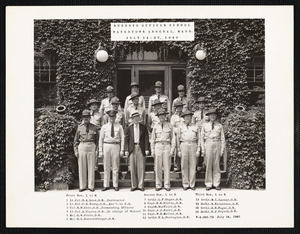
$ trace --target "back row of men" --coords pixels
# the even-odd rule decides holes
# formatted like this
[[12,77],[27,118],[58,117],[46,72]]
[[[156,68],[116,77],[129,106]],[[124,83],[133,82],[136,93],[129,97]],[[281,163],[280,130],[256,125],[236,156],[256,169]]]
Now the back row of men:
[[[217,120],[217,113],[215,109],[205,110],[205,98],[201,97],[196,101],[199,110],[194,113],[190,112],[190,103],[184,95],[185,91],[183,84],[177,87],[179,97],[172,102],[172,116],[169,124],[168,97],[162,94],[162,83],[158,80],[155,84],[155,94],[150,97],[148,109],[148,120],[146,120],[145,101],[142,95],[138,93],[138,84],[133,82],[131,86],[131,94],[126,98],[124,112],[121,111],[119,99],[115,97],[113,87],[108,86],[106,92],[108,97],[103,99],[99,108],[100,101],[93,99],[88,102],[89,109],[82,112],[83,121],[78,127],[74,141],[74,148],[75,154],[78,158],[80,191],[87,189],[94,191],[95,163],[98,157],[103,158],[104,173],[103,192],[110,188],[110,171],[112,167],[113,183],[114,190],[118,191],[118,177],[120,157],[129,158],[129,162],[131,177],[131,191],[140,190],[144,192],[145,156],[151,154],[154,158],[155,175],[156,183],[155,188],[158,192],[163,186],[168,192],[170,188],[170,172],[172,155],[174,160],[174,171],[182,171],[182,184],[184,190],[190,189],[195,190],[195,178],[200,155],[203,159],[203,163],[206,167],[205,185],[207,190],[213,188],[220,189],[220,174],[219,161],[225,150],[225,139],[222,125]],[[164,184],[162,180],[162,173],[164,173]]]

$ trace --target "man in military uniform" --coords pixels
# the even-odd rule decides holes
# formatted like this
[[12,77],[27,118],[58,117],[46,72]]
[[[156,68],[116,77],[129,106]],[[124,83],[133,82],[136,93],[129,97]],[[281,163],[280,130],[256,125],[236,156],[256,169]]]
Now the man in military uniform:
[[125,157],[129,156],[130,165],[131,181],[131,191],[139,190],[144,191],[145,164],[146,158],[149,153],[149,136],[147,128],[144,124],[139,123],[140,117],[138,111],[132,112],[130,117],[132,120],[132,124],[126,129],[125,136]]
[[148,114],[151,113],[152,109],[152,105],[154,102],[154,100],[158,99],[159,101],[163,103],[162,106],[165,110],[168,110],[169,108],[169,103],[168,98],[167,96],[162,94],[162,82],[158,81],[155,84],[155,91],[156,93],[152,95],[149,99],[148,110]]
[[175,111],[175,104],[177,101],[181,101],[183,104],[183,109],[182,111],[184,112],[188,110],[190,110],[190,102],[187,98],[187,97],[184,96],[185,92],[185,89],[183,85],[178,85],[177,89],[178,95],[178,97],[173,100],[172,107],[172,113],[176,112]]
[[90,123],[91,123],[95,125],[100,129],[101,125],[101,113],[97,110],[99,110],[99,107],[100,101],[98,101],[95,99],[91,99],[87,104],[90,110],[90,116],[91,114]]
[[[203,123],[208,122],[210,117],[206,116],[207,109],[206,111],[205,106],[205,97],[201,96],[202,97],[199,97],[195,103],[197,104],[198,108],[198,110],[194,112],[194,114],[192,118],[192,123],[196,124],[200,130],[201,130]],[[203,157],[199,157],[197,161],[197,171],[200,171],[201,169],[205,169],[206,166],[206,162],[205,162]],[[201,160],[202,159],[204,160]]]
[[165,190],[170,191],[170,179],[171,157],[173,156],[175,148],[175,137],[173,129],[173,126],[169,123],[165,121],[165,118],[168,113],[163,108],[158,111],[157,115],[160,121],[153,129],[151,139],[151,148],[152,156],[155,160],[155,167],[156,187],[156,191],[162,190],[162,169],[164,172],[164,186]]
[[85,109],[82,113],[83,122],[78,126],[75,136],[74,141],[74,149],[75,155],[78,159],[79,179],[79,191],[82,192],[88,188],[91,192],[95,190],[95,166],[96,158],[98,154],[98,144],[99,136],[98,127],[90,122],[90,111]]
[[162,107],[163,102],[162,104],[159,100],[160,99],[156,99],[156,101],[155,99],[152,105],[153,107],[152,111],[148,114],[148,128],[150,132],[152,132],[152,128],[153,129],[155,125],[159,123],[159,117],[157,116],[158,110],[160,110]]
[[183,189],[186,190],[189,188],[195,191],[196,171],[196,165],[197,159],[200,155],[200,131],[196,125],[191,122],[193,113],[189,111],[186,111],[180,116],[184,118],[184,124],[180,124],[177,135],[178,155],[181,159],[182,181]]
[[[131,94],[130,95],[126,97],[124,107],[124,111],[125,113],[128,108],[128,107],[133,106],[133,103],[131,99],[134,92],[135,93],[139,93],[139,84],[135,82],[132,82],[130,85],[131,90]],[[144,108],[146,108],[145,105],[145,100],[143,96],[141,95],[140,94],[138,101],[138,105]]]
[[113,186],[115,191],[119,191],[118,184],[118,180],[120,157],[124,157],[124,132],[123,127],[119,124],[115,122],[117,111],[113,110],[108,110],[107,114],[109,118],[109,122],[107,124],[103,125],[100,131],[99,144],[99,157],[103,157],[104,173],[104,179],[102,192],[108,190],[110,186],[110,170],[112,167],[113,182]]
[[[177,100],[174,104],[175,109],[175,113],[172,116],[170,122],[172,125],[174,130],[175,136],[176,138],[179,126],[184,123],[184,119],[181,116],[184,104],[179,100]],[[177,150],[175,150],[174,159],[174,172],[180,171],[181,170],[180,167],[181,167],[180,164],[181,159],[179,158],[177,154]]]
[[133,105],[129,106],[127,110],[126,111],[126,116],[127,126],[129,126],[132,122],[132,118],[131,120],[130,116],[132,113],[132,112],[136,111],[140,114],[140,118],[139,122],[143,124],[146,124],[146,115],[145,108],[139,105],[139,100],[140,94],[136,93],[132,93],[131,96],[130,100],[133,102]]
[[[124,114],[119,108],[120,103],[119,98],[115,96],[111,100],[112,110],[113,110],[117,111],[116,116],[115,123],[120,124],[125,130],[125,119]],[[103,117],[102,125],[103,125],[109,122],[109,117],[106,113]]]
[[210,109],[206,114],[210,117],[210,121],[202,125],[201,134],[201,142],[202,154],[206,159],[206,169],[205,180],[206,190],[209,190],[214,187],[218,190],[220,190],[220,183],[221,177],[220,168],[219,163],[220,165],[220,158],[224,155],[225,147],[225,137],[223,127],[220,123],[216,121],[217,117],[217,109]]
[[[108,110],[112,109],[111,99],[114,97],[114,90],[112,86],[108,86],[106,89],[107,98],[104,98],[101,103],[99,110],[99,111],[101,114],[101,116],[105,116],[104,115]],[[119,110],[121,110],[121,108],[119,105]]]

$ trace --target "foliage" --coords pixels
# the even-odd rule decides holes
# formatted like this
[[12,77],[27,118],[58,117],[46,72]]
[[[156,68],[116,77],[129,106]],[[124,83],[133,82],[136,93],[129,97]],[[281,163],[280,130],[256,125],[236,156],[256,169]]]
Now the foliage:
[[[86,101],[92,97],[103,97],[105,87],[112,84],[117,74],[116,63],[134,51],[146,50],[159,52],[161,59],[165,57],[169,50],[178,50],[187,60],[187,68],[190,81],[192,99],[196,99],[201,95],[207,96],[209,105],[219,108],[221,113],[227,115],[237,104],[248,104],[248,89],[246,79],[246,61],[255,54],[264,54],[264,21],[260,19],[187,19],[182,21],[195,21],[195,41],[176,41],[156,42],[122,41],[114,42],[110,41],[110,22],[123,22],[125,20],[35,20],[35,51],[44,51],[50,48],[58,53],[57,85],[59,102],[64,102],[70,114],[79,117],[80,111],[85,108]],[[95,62],[94,53],[100,41],[113,57],[103,64]],[[195,45],[202,43],[207,50],[208,56],[204,61],[197,61],[194,55]],[[175,19],[154,20],[150,19],[142,21],[179,21]],[[130,19],[125,22],[133,22],[138,20]]]
[[49,112],[47,115],[40,115],[36,124],[35,145],[35,152],[36,150],[35,158],[36,186],[39,186],[39,188],[48,189],[51,183],[59,180],[71,184],[77,174],[77,161],[73,151],[73,141],[77,124],[75,118],[71,116],[58,114]]
[[264,112],[262,112],[260,108],[253,108],[248,111],[236,111],[230,114],[227,118],[224,125],[225,132],[229,156],[228,167],[228,180],[230,187],[240,189],[260,189],[265,188],[265,119]]

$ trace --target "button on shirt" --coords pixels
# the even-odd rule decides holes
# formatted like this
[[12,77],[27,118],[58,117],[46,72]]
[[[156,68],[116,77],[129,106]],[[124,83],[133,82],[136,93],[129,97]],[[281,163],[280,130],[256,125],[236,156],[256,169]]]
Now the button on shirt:
[[106,142],[111,142],[120,143],[121,149],[122,150],[124,150],[124,131],[121,125],[116,123],[114,123],[114,137],[111,137],[111,129],[112,127],[110,122],[104,125],[103,125],[100,131],[99,144],[99,151],[102,151],[103,143]]
[[200,147],[200,129],[198,129],[197,125],[190,123],[189,125],[185,124],[180,125],[178,129],[178,134],[177,134],[179,142],[192,141],[193,141],[198,144],[199,149]]
[[157,124],[153,129],[151,137],[151,142],[152,152],[154,152],[154,147],[155,143],[164,142],[170,142],[172,148],[175,148],[175,143],[176,143],[174,134],[173,127],[170,123],[166,122],[164,122],[163,125],[160,123]]
[[134,143],[139,143],[139,124],[134,124]]
[[82,123],[82,124],[79,125],[76,132],[74,140],[74,150],[75,154],[78,153],[78,146],[80,142],[93,142],[97,145],[98,144],[99,136],[98,127],[92,124],[88,124],[88,126]]
[[[214,122],[214,127],[212,130],[212,122],[207,122],[202,125],[201,134],[201,145],[204,146],[205,141],[210,141],[208,140],[215,141],[220,141],[221,143],[221,152],[224,152],[225,146],[225,137],[223,127],[219,122]],[[203,147],[202,147],[203,149],[205,148]]]

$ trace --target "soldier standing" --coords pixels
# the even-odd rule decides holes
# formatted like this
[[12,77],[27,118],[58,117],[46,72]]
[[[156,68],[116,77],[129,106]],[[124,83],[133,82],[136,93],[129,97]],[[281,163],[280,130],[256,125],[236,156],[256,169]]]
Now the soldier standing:
[[185,89],[183,85],[178,85],[177,89],[178,95],[178,97],[177,98],[173,100],[172,107],[172,113],[176,112],[175,111],[175,104],[177,101],[181,101],[183,104],[183,109],[182,111],[184,112],[188,110],[190,110],[190,102],[187,98],[187,97],[184,96],[185,92]]
[[139,98],[141,95],[137,93],[132,93],[131,96],[130,100],[133,102],[133,105],[129,106],[127,110],[126,111],[126,116],[127,126],[129,126],[132,122],[132,118],[131,120],[130,116],[134,111],[136,111],[140,114],[140,118],[139,122],[143,124],[147,123],[146,122],[146,115],[145,108],[139,105]]
[[101,125],[101,113],[97,110],[99,110],[99,107],[100,101],[98,101],[95,99],[91,99],[87,104],[90,110],[90,123],[91,123],[95,125],[100,129]]
[[[176,138],[179,126],[184,123],[184,119],[181,116],[184,104],[179,100],[177,100],[174,104],[175,112],[172,116],[170,122],[172,125],[174,130],[175,136]],[[177,154],[177,150],[175,150],[174,159],[174,172],[180,171],[181,165],[180,167],[181,161],[180,163],[181,159],[180,159]]]
[[164,172],[164,186],[165,190],[170,191],[170,179],[171,157],[173,156],[175,148],[175,137],[172,125],[164,120],[168,113],[164,109],[160,109],[157,114],[159,118],[159,122],[153,129],[151,139],[151,149],[152,155],[155,160],[155,167],[156,187],[156,191],[162,190],[162,169]]
[[99,144],[99,157],[103,157],[104,173],[104,179],[102,192],[108,190],[110,186],[110,171],[112,167],[113,182],[113,186],[115,191],[119,191],[118,184],[118,178],[120,158],[124,156],[124,132],[123,127],[119,124],[115,122],[117,111],[113,110],[109,110],[107,113],[109,120],[108,124],[103,125],[100,131]]
[[184,118],[184,124],[179,125],[179,129],[177,134],[178,154],[181,159],[182,180],[183,190],[188,190],[186,189],[190,188],[195,191],[196,171],[196,164],[197,160],[196,158],[200,156],[200,131],[196,125],[191,122],[193,113],[189,111],[186,111],[180,116]]
[[[112,110],[113,110],[117,111],[116,116],[115,123],[120,124],[125,130],[125,119],[124,114],[120,109],[119,107],[120,103],[119,98],[115,96],[111,100]],[[106,124],[107,123],[109,118],[107,114],[106,113],[103,117],[102,125]]]
[[158,81],[155,84],[155,94],[152,95],[149,99],[148,110],[148,114],[151,113],[152,109],[152,105],[154,102],[154,100],[158,99],[159,101],[163,103],[162,106],[165,110],[168,110],[169,107],[168,98],[167,96],[162,94],[162,82]]
[[219,163],[220,165],[220,158],[224,155],[225,147],[225,137],[223,127],[220,123],[216,121],[217,117],[217,109],[210,109],[206,114],[210,117],[210,121],[202,125],[201,136],[202,155],[206,158],[206,169],[205,180],[206,190],[209,190],[214,187],[218,190],[220,190],[220,181],[221,177],[220,168]]
[[148,114],[148,128],[150,132],[152,132],[152,128],[153,129],[155,125],[159,123],[159,117],[157,116],[158,110],[160,110],[162,107],[163,102],[162,104],[159,100],[160,99],[156,99],[156,101],[155,99],[152,105],[154,109],[151,110],[153,111]]
[[[101,103],[99,110],[99,111],[101,114],[101,116],[105,116],[104,115],[108,110],[112,109],[111,100],[114,96],[114,90],[112,86],[109,86],[107,87],[105,93],[106,91],[107,98],[104,98]],[[119,105],[119,110],[121,110],[120,106]]]
[[[98,154],[98,143],[99,135],[98,128],[94,124],[90,123],[90,111],[85,109],[82,113],[83,122],[78,126],[75,136],[74,141],[74,149],[75,155],[78,159],[79,179],[79,191],[82,192],[88,188],[92,193],[95,189],[94,185],[95,181],[95,166],[96,158]],[[87,182],[88,179],[88,184]]]

